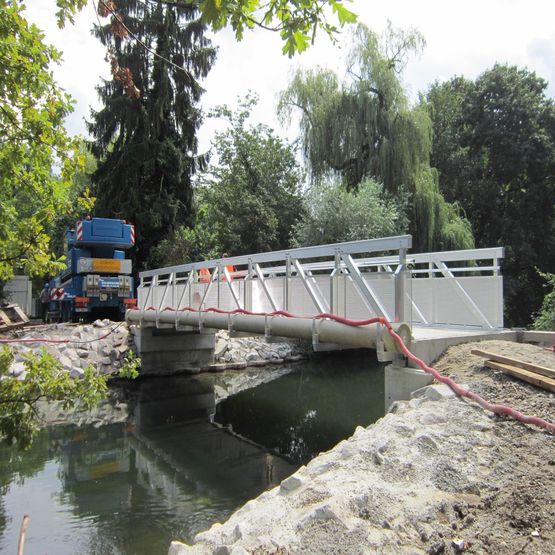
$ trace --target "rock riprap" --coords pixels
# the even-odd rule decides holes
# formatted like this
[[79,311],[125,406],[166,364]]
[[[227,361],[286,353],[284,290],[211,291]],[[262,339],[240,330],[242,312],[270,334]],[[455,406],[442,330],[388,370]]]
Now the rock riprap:
[[303,359],[308,355],[310,348],[305,342],[292,340],[274,341],[269,341],[264,337],[231,337],[227,330],[221,330],[216,333],[216,341],[214,358],[215,362],[211,370],[222,370],[250,366],[262,366],[266,364],[277,364],[285,362],[293,362]]
[[[105,319],[85,325],[77,325],[64,323],[40,326],[29,327],[16,331],[14,339],[37,339],[37,342],[11,343],[10,347],[14,355],[14,360],[11,367],[11,373],[21,379],[25,376],[24,358],[27,353],[31,352],[37,354],[45,350],[58,359],[62,366],[69,372],[71,376],[76,378],[82,375],[85,367],[92,366],[101,374],[105,375],[117,373],[121,367],[128,351],[132,346],[130,339],[129,330],[125,322],[115,322]],[[41,342],[40,339],[61,341],[57,343]]]
[[[173,541],[168,555],[263,553],[343,553],[450,553],[454,541],[466,541],[465,517],[471,515],[474,507],[481,503],[480,493],[487,483],[495,461],[491,431],[493,427],[491,418],[475,407],[455,398],[445,386],[430,386],[409,402],[398,402],[392,412],[367,429],[358,427],[352,437],[340,443],[333,449],[318,456],[275,488],[246,503],[223,524],[215,524],[207,531],[197,535],[193,547]],[[456,507],[463,507],[464,511],[457,512]]]

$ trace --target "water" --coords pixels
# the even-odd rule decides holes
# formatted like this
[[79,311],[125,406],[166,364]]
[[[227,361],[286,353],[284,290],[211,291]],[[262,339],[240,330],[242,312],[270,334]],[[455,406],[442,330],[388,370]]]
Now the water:
[[127,422],[97,427],[58,426],[41,432],[29,451],[21,453],[13,449],[0,448],[0,552],[16,553],[19,527],[24,513],[30,516],[24,555],[45,554],[165,554],[172,539],[191,542],[195,534],[216,522],[221,522],[246,501],[278,483],[317,453],[327,449],[351,434],[357,425],[366,425],[383,415],[383,371],[367,359],[342,355],[295,366],[289,374],[229,398],[215,406],[214,382],[221,384],[224,377],[208,375],[191,378],[152,379],[133,384],[129,392],[134,401],[133,418]]
[[276,380],[242,392],[224,401],[217,406],[215,420],[221,424],[231,426],[235,432],[265,446],[291,462],[305,464],[320,452],[328,450],[342,440],[350,436],[358,425],[367,426],[384,415],[384,373],[377,363],[368,361],[369,355],[335,353],[319,360],[305,363],[295,371]]

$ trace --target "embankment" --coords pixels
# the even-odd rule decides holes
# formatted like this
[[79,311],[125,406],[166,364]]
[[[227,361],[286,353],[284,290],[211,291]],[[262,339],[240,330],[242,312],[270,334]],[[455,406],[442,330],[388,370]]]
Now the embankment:
[[[418,392],[411,401],[397,403],[389,414],[368,429],[358,428],[352,437],[316,458],[277,487],[248,502],[223,524],[217,524],[197,536],[192,547],[174,541],[169,551],[170,555],[203,554],[311,553],[315,554],[402,553],[553,553],[555,538],[555,438],[546,432],[488,414],[475,405],[457,398],[444,386],[432,386]],[[503,400],[521,411],[553,419],[555,414],[555,397],[551,394],[484,368],[481,360],[470,354],[472,344],[451,348],[436,365],[439,370],[456,378],[490,399]],[[526,357],[529,361],[554,362],[553,355],[533,346],[496,341],[480,343],[481,348]]]

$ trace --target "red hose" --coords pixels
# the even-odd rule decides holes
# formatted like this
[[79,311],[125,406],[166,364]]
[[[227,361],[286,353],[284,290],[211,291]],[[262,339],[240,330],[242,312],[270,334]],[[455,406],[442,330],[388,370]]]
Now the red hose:
[[[508,406],[489,402],[474,392],[463,388],[447,376],[443,376],[439,372],[411,353],[400,336],[394,330],[390,322],[382,317],[376,317],[365,320],[354,320],[328,313],[322,313],[313,317],[315,319],[329,319],[348,326],[357,327],[378,323],[385,326],[388,332],[398,345],[401,352],[425,372],[431,375],[435,380],[448,386],[459,396],[470,399],[476,402],[483,408],[494,413],[509,416],[518,421],[544,428],[550,432],[555,434],[555,424],[539,417],[526,415]],[[124,322],[122,322],[97,339],[81,341],[77,340],[57,340],[45,338],[15,339],[0,339],[0,343],[34,343],[38,342],[59,344],[66,343],[84,344],[102,340],[112,334]],[[243,309],[236,309],[232,311],[228,311],[216,308],[211,308],[200,310],[190,307],[186,307],[178,311],[199,312],[212,312],[224,314],[241,314],[263,316],[282,316],[292,318],[302,318],[288,312],[279,310],[270,313],[254,312]],[[167,307],[162,311],[175,311],[175,308]],[[159,310],[151,306],[144,310]]]
[[[489,402],[476,393],[463,388],[450,378],[443,375],[410,352],[403,340],[394,330],[390,322],[382,317],[376,317],[365,320],[354,320],[328,313],[322,313],[313,317],[315,319],[329,319],[353,327],[358,327],[378,323],[385,326],[391,336],[398,345],[400,350],[406,357],[417,365],[420,369],[429,374],[437,381],[446,385],[459,396],[470,399],[478,403],[484,409],[497,414],[509,416],[518,421],[544,428],[550,432],[555,434],[555,424],[539,417],[526,415],[506,405]],[[178,311],[197,312],[212,312],[226,314],[240,314],[264,316],[281,316],[293,318],[302,318],[284,311],[276,311],[269,313],[254,312],[243,309],[228,311],[216,308],[209,308],[202,310],[195,309],[191,307],[186,307]],[[175,308],[167,307],[162,311],[175,311]],[[154,307],[150,307],[145,310],[158,310]]]

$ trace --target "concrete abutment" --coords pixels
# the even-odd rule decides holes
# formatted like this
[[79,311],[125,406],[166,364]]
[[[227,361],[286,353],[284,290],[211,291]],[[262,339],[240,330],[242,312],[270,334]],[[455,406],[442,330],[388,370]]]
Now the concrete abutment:
[[173,328],[161,328],[147,327],[143,325],[134,328],[134,338],[136,347],[141,360],[141,375],[157,375],[174,374],[180,372],[196,373],[213,363],[215,347],[215,330],[207,329],[190,331],[177,330]]

